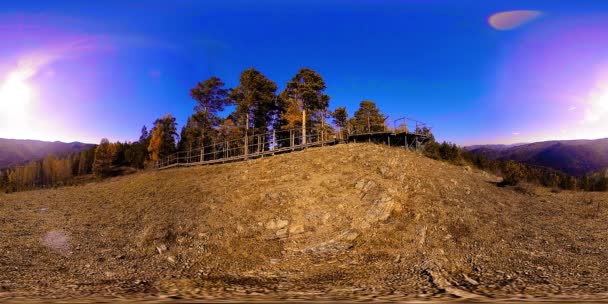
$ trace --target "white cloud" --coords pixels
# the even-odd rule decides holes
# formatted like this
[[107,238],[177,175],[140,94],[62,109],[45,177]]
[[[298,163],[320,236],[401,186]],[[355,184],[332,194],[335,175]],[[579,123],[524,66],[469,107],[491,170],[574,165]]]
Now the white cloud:
[[507,11],[496,13],[492,15],[488,18],[488,22],[490,26],[497,30],[502,30],[504,31],[513,29],[518,27],[538,17],[542,14],[540,11],[528,10],[515,10],[511,11]]

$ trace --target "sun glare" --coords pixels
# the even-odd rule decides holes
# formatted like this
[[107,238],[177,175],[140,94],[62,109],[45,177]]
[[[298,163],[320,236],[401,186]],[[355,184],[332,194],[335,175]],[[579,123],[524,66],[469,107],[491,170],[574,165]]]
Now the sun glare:
[[604,129],[608,124],[608,86],[603,85],[597,87],[590,95],[586,111],[585,112],[585,117],[584,122],[589,124],[598,126]]
[[7,128],[13,133],[8,135],[18,136],[27,128],[28,110],[27,112],[28,105],[32,96],[32,91],[25,81],[25,79],[18,73],[12,73],[0,87],[0,119],[2,119],[1,125],[4,125],[5,132]]

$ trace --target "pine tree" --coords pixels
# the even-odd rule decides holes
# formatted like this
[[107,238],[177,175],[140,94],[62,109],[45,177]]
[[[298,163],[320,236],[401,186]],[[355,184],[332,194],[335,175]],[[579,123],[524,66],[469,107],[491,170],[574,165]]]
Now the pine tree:
[[244,125],[246,130],[252,127],[256,129],[265,129],[271,125],[272,121],[272,115],[276,110],[276,95],[277,85],[271,80],[254,68],[250,68],[241,73],[239,85],[232,90],[230,94],[230,98],[236,105],[236,109],[233,116],[239,120]]
[[284,94],[285,98],[293,103],[297,104],[302,115],[302,134],[303,144],[306,144],[306,125],[308,117],[306,113],[313,113],[322,110],[328,109],[330,97],[324,93],[326,86],[322,77],[312,69],[306,68],[301,68],[298,72],[287,84]]
[[196,86],[190,90],[190,95],[197,103],[195,109],[196,113],[188,119],[188,124],[182,129],[182,147],[191,147],[195,145],[202,147],[208,144],[212,133],[219,123],[220,119],[216,113],[223,111],[225,106],[230,104],[230,100],[228,97],[228,90],[224,88],[225,84],[219,78],[214,76],[202,82],[198,82]]
[[332,112],[333,122],[338,128],[339,133],[343,136],[343,133],[346,129],[348,121],[348,113],[345,107],[338,107]]
[[261,133],[267,130],[271,125],[276,112],[276,92],[277,88],[276,84],[254,68],[250,68],[241,73],[239,85],[230,92],[230,99],[236,103],[236,110],[231,116],[236,119],[238,124],[244,126],[245,132],[245,154],[249,154],[249,143],[250,128],[254,127],[254,131]]
[[381,132],[386,130],[385,124],[386,116],[380,113],[379,109],[373,101],[365,100],[361,102],[359,108],[354,114],[352,121],[353,127],[356,132],[361,133],[366,133]]

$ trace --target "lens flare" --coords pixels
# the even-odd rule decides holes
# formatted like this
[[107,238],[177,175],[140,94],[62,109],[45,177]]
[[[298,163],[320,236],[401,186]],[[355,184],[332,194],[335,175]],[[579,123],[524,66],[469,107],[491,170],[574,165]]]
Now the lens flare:
[[488,22],[494,29],[501,30],[510,30],[518,27],[540,16],[542,12],[531,10],[514,10],[512,11],[508,11],[496,13],[492,15],[488,18]]

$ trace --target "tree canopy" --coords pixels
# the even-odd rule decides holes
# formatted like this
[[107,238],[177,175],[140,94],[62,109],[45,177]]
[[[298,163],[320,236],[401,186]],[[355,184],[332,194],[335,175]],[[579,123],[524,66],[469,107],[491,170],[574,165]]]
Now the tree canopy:
[[270,126],[272,122],[273,116],[276,110],[276,97],[277,85],[271,80],[254,68],[249,68],[241,73],[240,78],[239,85],[232,90],[229,95],[230,99],[236,104],[236,108],[235,112],[232,116],[238,120],[237,123],[243,125],[247,130],[251,127],[264,129]]
[[381,113],[375,102],[366,100],[360,102],[359,108],[354,114],[353,118],[351,120],[352,125],[355,132],[364,133],[377,132],[381,132],[385,130],[385,121],[387,117]]

